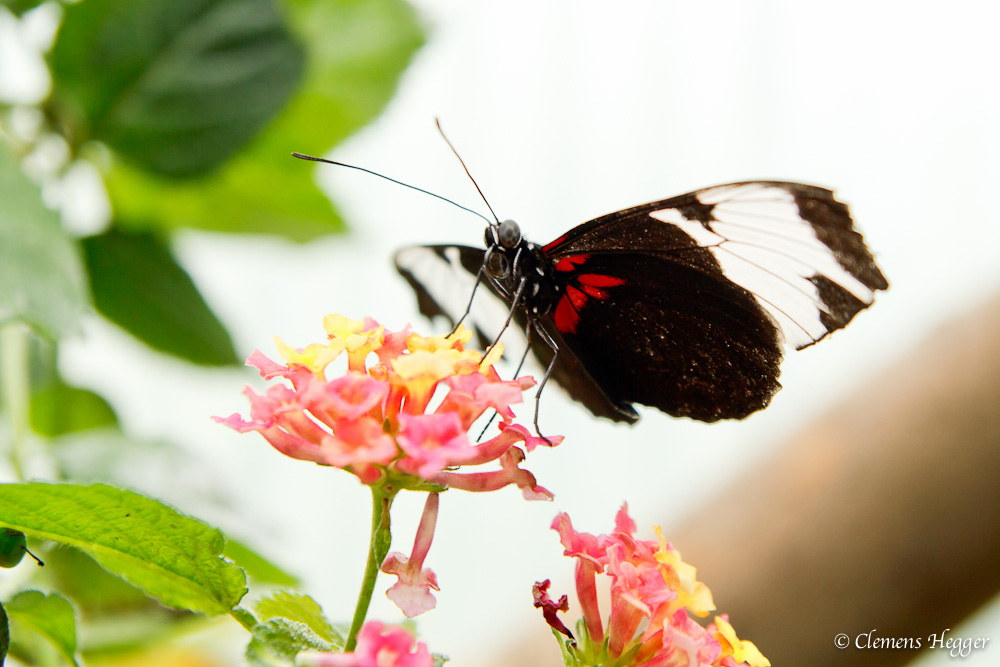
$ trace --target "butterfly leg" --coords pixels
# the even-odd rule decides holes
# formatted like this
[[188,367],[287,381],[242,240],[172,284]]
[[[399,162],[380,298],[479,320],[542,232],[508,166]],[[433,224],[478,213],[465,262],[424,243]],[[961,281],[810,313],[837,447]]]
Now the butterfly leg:
[[509,326],[516,311],[527,282],[527,278],[522,276],[519,281],[518,286],[513,296],[511,308],[504,324],[494,340],[485,353],[488,353],[498,344],[501,337]]
[[[527,345],[520,361],[513,375],[513,379],[517,379],[519,375],[528,354],[531,348],[530,344],[531,340],[530,336],[531,332],[531,326],[529,322],[525,334],[526,332]],[[498,413],[494,412],[490,419],[484,427],[478,437],[477,442],[481,440],[486,431],[495,419]]]
[[540,396],[553,371],[559,355],[559,347],[547,332],[539,326],[533,326],[533,322],[529,319],[528,332],[533,328],[537,331],[541,339],[549,346],[554,354],[536,391],[535,398],[535,406],[534,425],[536,434],[547,442],[551,446],[555,444],[541,433],[538,423],[538,418],[540,406]]
[[449,335],[453,335],[458,329],[466,318],[470,313],[475,294],[479,286],[485,269],[485,265],[481,265],[476,275],[475,283],[463,315],[457,320]]

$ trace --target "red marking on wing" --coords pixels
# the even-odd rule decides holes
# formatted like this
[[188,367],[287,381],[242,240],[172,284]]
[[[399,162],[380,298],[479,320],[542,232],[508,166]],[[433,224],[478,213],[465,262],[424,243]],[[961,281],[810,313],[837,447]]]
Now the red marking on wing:
[[566,296],[561,298],[556,307],[554,315],[554,321],[558,330],[562,333],[575,333],[580,319],[579,313],[574,308]]
[[579,312],[588,299],[588,295],[572,286],[567,286],[566,292],[557,304],[554,316],[555,323],[560,332],[565,333],[575,333],[580,319]]
[[584,285],[582,288],[583,291],[590,296],[602,300],[608,297],[608,293],[601,289],[592,286]]
[[556,263],[555,268],[558,271],[570,271],[574,270],[575,266],[584,263],[589,258],[590,254],[582,254],[580,255],[572,256],[561,259]]
[[587,301],[588,295],[572,286],[567,286],[566,290],[566,294],[563,298],[563,300],[568,299],[576,310],[579,311]]
[[563,234],[563,235],[543,247],[543,251],[547,252],[559,245],[563,243],[567,239],[567,234]]
[[622,285],[627,281],[624,279],[608,275],[594,274],[581,274],[575,278],[581,285],[597,287],[608,287]]
[[[609,297],[609,293],[603,288],[618,286],[625,284],[627,280],[613,276],[589,273],[576,276],[575,279],[580,288],[567,284],[565,292],[557,304],[554,314],[554,320],[557,327],[562,333],[575,333],[580,319],[580,312],[590,298],[603,300]],[[585,263],[589,257],[588,253],[564,258],[558,261],[555,266],[556,271],[572,271],[576,266]]]

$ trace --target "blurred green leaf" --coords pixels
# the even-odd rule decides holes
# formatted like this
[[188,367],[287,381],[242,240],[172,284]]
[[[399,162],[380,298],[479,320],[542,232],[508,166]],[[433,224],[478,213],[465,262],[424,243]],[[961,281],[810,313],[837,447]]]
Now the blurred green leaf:
[[72,432],[117,425],[117,418],[113,409],[102,397],[91,391],[68,385],[57,379],[50,384],[34,393],[31,400],[30,415],[32,430],[47,437],[55,437]]
[[46,581],[73,600],[89,618],[107,611],[127,612],[131,615],[151,605],[163,610],[159,604],[152,600],[140,590],[123,579],[101,568],[93,558],[80,550],[59,545],[47,551],[44,558],[46,566],[42,572],[46,577]]
[[204,365],[227,365],[239,363],[229,335],[204,301],[187,273],[175,261],[166,245],[152,234],[126,232],[113,228],[104,234],[83,239],[82,243],[89,273],[95,306],[101,313],[155,349]]
[[300,583],[298,578],[288,573],[241,542],[229,537],[227,540],[224,555],[242,568],[253,579],[260,583],[274,584],[282,586],[296,586]]
[[219,531],[158,502],[131,492],[99,484],[84,486],[61,484],[0,484],[0,526],[13,528],[33,537],[54,541],[81,549],[107,570],[124,578],[167,606],[212,615],[226,613],[236,605],[246,592],[246,578],[241,569],[221,557],[225,539]]
[[9,639],[10,641],[8,618],[4,608],[2,604],[0,604],[0,667],[4,664],[9,648]]
[[221,169],[196,182],[172,181],[154,176],[120,162],[109,172],[106,183],[114,208],[122,214],[121,224],[140,229],[166,230],[183,227],[235,233],[277,234],[294,241],[303,242],[344,229],[343,222],[329,200],[313,183],[309,170],[302,170],[284,146],[265,155],[261,155],[261,142],[256,142],[251,149],[242,153]]
[[247,662],[255,667],[293,667],[296,653],[303,650],[312,650],[328,652],[333,650],[333,646],[319,638],[307,625],[280,618],[276,618],[255,626],[252,631],[253,637],[246,651]]
[[287,0],[292,26],[305,40],[310,58],[302,91],[281,119],[288,124],[284,136],[295,145],[291,150],[314,154],[325,151],[373,119],[389,101],[394,93],[399,79],[415,52],[424,43],[424,35],[413,9],[404,0],[374,0],[367,2],[352,0]]
[[86,638],[81,649],[88,662],[94,654],[139,650],[143,647],[150,647],[182,631],[193,631],[208,620],[204,616],[168,609],[129,583],[103,569],[88,555],[77,549],[56,545],[45,553],[45,567],[35,574],[50,588],[54,588],[72,600],[85,624]]
[[[0,6],[6,7],[10,12],[16,16],[18,16],[36,7],[46,0],[0,0]],[[2,665],[2,658],[0,658],[0,665]]]
[[[38,591],[23,591],[6,603],[6,609],[11,620],[16,624],[30,628],[52,645],[66,661],[74,666],[78,665],[75,654],[77,648],[75,611],[69,600],[57,594],[46,595]],[[19,638],[15,633],[15,644]]]
[[393,95],[400,77],[424,37],[412,7],[401,0],[345,1],[295,0],[287,3],[294,28],[307,42],[308,61],[304,85],[284,112],[251,145],[223,169],[196,183],[172,182],[143,173],[124,164],[116,164],[108,177],[108,192],[117,211],[132,224],[150,224],[161,228],[182,226],[231,232],[279,234],[295,241],[305,241],[343,228],[343,221],[313,183],[313,165],[291,159],[291,151],[323,153],[377,116]]
[[67,7],[63,24],[50,58],[54,78],[53,99],[57,114],[67,127],[72,144],[79,147],[86,139],[102,140],[131,161],[148,170],[173,177],[190,177],[213,169],[242,147],[285,105],[302,78],[304,51],[289,33],[273,0],[89,0]]
[[23,173],[6,145],[0,142],[0,324],[13,320],[24,321],[43,335],[53,338],[79,330],[78,317],[87,305],[85,281],[82,265],[75,244],[61,229],[57,214],[43,206],[39,189],[31,183]]
[[321,606],[308,595],[286,591],[278,591],[268,597],[262,599],[255,604],[254,608],[259,618],[263,621],[280,618],[305,625],[322,640],[338,650],[342,651],[346,641],[342,635],[336,631],[323,614]]

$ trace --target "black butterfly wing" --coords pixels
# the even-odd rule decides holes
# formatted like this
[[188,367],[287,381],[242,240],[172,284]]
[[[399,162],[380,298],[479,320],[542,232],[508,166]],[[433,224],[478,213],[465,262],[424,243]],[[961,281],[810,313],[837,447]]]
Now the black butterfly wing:
[[[436,245],[407,247],[397,252],[394,260],[397,269],[415,292],[420,312],[430,318],[443,315],[452,325],[463,315],[475,285],[475,278],[483,261],[484,250],[465,246]],[[540,323],[563,351],[551,378],[565,388],[574,399],[582,403],[597,416],[633,424],[639,417],[630,405],[613,402],[587,371],[550,319],[544,318]],[[466,324],[477,335],[481,348],[487,346],[500,330],[510,309],[509,301],[485,280],[477,292]],[[532,352],[546,368],[552,358],[552,350],[536,336],[532,339]],[[515,312],[515,325],[520,332],[525,331],[527,316],[522,308]]]
[[848,323],[855,314],[872,303],[875,291],[889,286],[852,222],[846,206],[836,201],[829,190],[795,183],[750,182],[714,187],[607,215],[579,226],[545,247],[565,291],[552,312],[552,323],[579,360],[615,404],[642,403],[675,415],[706,421],[744,417],[766,406],[777,389],[782,343],[800,350]]
[[590,254],[573,256],[584,258],[567,278],[565,296],[558,302],[552,320],[566,344],[611,399],[619,404],[639,403],[655,407],[672,415],[710,421],[726,418],[741,418],[766,406],[780,386],[777,381],[781,351],[776,329],[749,292],[730,282],[715,279],[703,269],[712,262],[710,253],[685,253],[683,262],[642,254]]

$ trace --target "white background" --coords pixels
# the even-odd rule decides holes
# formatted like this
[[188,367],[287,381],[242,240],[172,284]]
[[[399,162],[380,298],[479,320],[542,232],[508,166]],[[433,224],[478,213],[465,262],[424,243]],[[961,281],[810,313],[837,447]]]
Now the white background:
[[[1000,178],[997,81],[999,9],[987,3],[953,3],[946,9],[921,3],[827,2],[573,2],[422,0],[415,3],[430,34],[384,115],[330,156],[377,170],[483,210],[469,181],[433,128],[437,115],[500,217],[512,217],[532,241],[547,242],[577,223],[620,208],[728,181],[754,179],[794,180],[833,187],[852,210],[892,287],[849,327],[816,347],[790,355],[783,366],[783,389],[769,409],[743,422],[708,425],[676,420],[649,409],[634,429],[601,422],[554,390],[542,404],[544,430],[567,436],[563,446],[529,456],[527,467],[557,496],[554,504],[524,502],[515,490],[479,495],[447,492],[428,563],[440,576],[439,608],[417,619],[421,638],[460,666],[473,665],[532,634],[547,635],[539,613],[531,608],[531,583],[551,576],[566,591],[572,566],[548,526],[556,511],[568,511],[579,528],[606,533],[622,500],[628,500],[641,530],[662,522],[666,536],[693,509],[814,416],[901,356],[940,324],[994,295],[1000,285],[997,183]],[[185,490],[208,485],[237,509],[228,516],[207,515],[296,573],[333,619],[349,619],[364,558],[370,510],[367,493],[347,474],[281,458],[255,435],[237,435],[208,421],[208,415],[247,411],[239,389],[254,378],[250,372],[207,372],[157,356],[107,325],[94,322],[63,358],[68,376],[111,397],[131,433],[180,442],[213,466],[212,477],[164,481],[151,469],[146,490],[196,512]],[[321,317],[328,312],[375,317],[394,330],[407,322],[431,333],[390,263],[392,251],[405,244],[440,242],[482,243],[482,221],[448,205],[356,172],[289,162],[330,191],[352,226],[352,234],[300,246],[272,239],[185,234],[177,241],[181,258],[234,334],[241,355],[257,347],[273,354],[272,334],[298,346],[322,339]],[[423,497],[397,501],[393,548],[408,553]],[[1000,613],[977,618],[977,635],[1000,639]],[[395,623],[401,617],[380,591],[371,616]],[[962,663],[985,664],[995,647]],[[951,664],[939,650],[924,665]],[[289,146],[306,153],[320,147]]]

